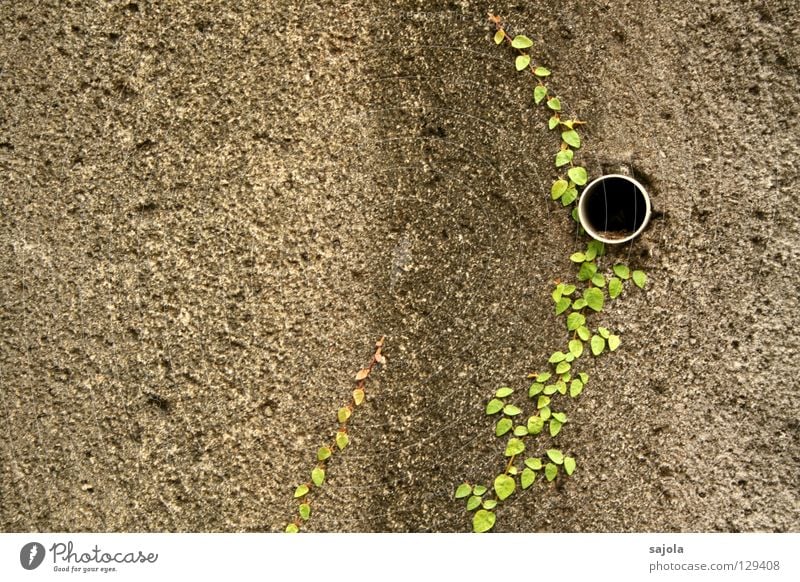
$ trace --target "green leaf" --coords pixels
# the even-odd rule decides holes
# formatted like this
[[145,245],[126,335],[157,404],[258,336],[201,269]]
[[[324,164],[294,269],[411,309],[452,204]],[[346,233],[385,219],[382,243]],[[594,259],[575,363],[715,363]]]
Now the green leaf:
[[312,481],[316,486],[321,487],[325,480],[325,470],[319,467],[317,467],[312,470],[311,477],[312,475]]
[[600,273],[596,273],[591,279],[592,284],[596,287],[601,287],[599,288],[605,287],[606,282],[605,279],[604,275]]
[[535,435],[541,433],[543,429],[544,425],[544,420],[539,416],[532,416],[528,418],[527,427],[529,434]]
[[591,240],[587,246],[588,249],[593,249],[596,253],[597,256],[601,256],[605,255],[605,243],[595,240]]
[[555,384],[551,384],[546,386],[545,387],[543,393],[546,395],[551,395],[556,393],[559,387]]
[[567,206],[576,200],[578,196],[578,192],[576,188],[572,187],[565,192],[561,198],[561,202],[563,206]]
[[564,360],[566,356],[563,352],[559,351],[555,351],[550,357],[548,361],[550,363],[556,363],[560,362]]
[[615,275],[621,279],[626,280],[630,278],[630,270],[626,265],[622,264],[617,264],[613,266],[613,271]]
[[573,312],[568,315],[567,320],[567,330],[572,331],[576,330],[585,324],[586,320],[584,315],[578,312]]
[[542,462],[540,458],[536,458],[530,457],[532,458],[527,458],[524,462],[526,466],[533,470],[542,470]]
[[534,382],[531,386],[528,393],[531,398],[536,395],[537,395],[543,391],[544,387],[544,385],[538,382]]
[[576,468],[576,460],[572,457],[564,457],[564,468],[567,475],[572,475]]
[[534,99],[536,104],[539,104],[547,95],[547,87],[544,85],[537,85],[534,90]]
[[475,485],[472,490],[473,495],[481,496],[486,493],[488,489],[485,486],[481,485]]
[[350,441],[348,435],[342,431],[338,431],[335,438],[337,446],[341,451],[348,445]]
[[613,352],[614,351],[618,348],[621,342],[620,337],[617,335],[610,335],[608,339],[608,344],[609,350]]
[[512,404],[509,404],[503,407],[503,413],[508,416],[514,416],[518,415],[522,412],[520,408]]
[[531,486],[534,482],[536,477],[536,473],[529,468],[525,468],[522,472],[520,478],[521,486],[523,490]]
[[583,352],[584,348],[582,341],[578,339],[574,339],[569,341],[569,351],[577,358],[581,356]]
[[599,335],[605,339],[606,339],[610,336],[610,332],[607,328],[600,326],[599,328],[598,326],[598,331]]
[[285,529],[285,533],[298,533],[299,529],[297,525],[293,523],[291,523],[287,525]]
[[512,388],[508,387],[501,387],[501,388],[497,390],[495,394],[496,398],[504,398],[512,394],[514,391]]
[[457,488],[455,494],[455,498],[458,499],[466,497],[470,494],[472,490],[471,486],[467,483],[461,483]]
[[545,382],[551,378],[552,374],[549,372],[542,372],[537,375],[535,379],[536,382]]
[[568,188],[568,181],[561,179],[557,179],[553,184],[551,188],[551,196],[553,200],[559,199]]
[[318,449],[317,456],[318,461],[324,461],[330,457],[332,453],[331,449],[327,446],[323,446]]
[[304,496],[309,492],[309,487],[304,484],[297,487],[294,493],[294,498],[300,498]]
[[579,372],[579,377],[584,384],[584,385],[588,383],[589,377],[588,373],[582,372],[580,374]]
[[[564,394],[566,394],[567,388],[566,384],[566,380],[562,380],[558,382],[558,389],[559,393]],[[564,378],[569,378],[569,374],[565,374],[561,377]]]
[[489,510],[494,509],[497,505],[497,500],[493,499],[488,499],[483,502],[483,505],[484,509]]
[[501,411],[505,405],[503,401],[495,398],[489,401],[486,408],[486,414],[491,415],[495,414]]
[[647,276],[643,271],[639,270],[635,270],[632,274],[633,281],[639,288],[644,289],[647,281]]
[[585,254],[586,259],[585,260],[589,261],[593,261],[597,256],[597,248],[592,245],[588,245]]
[[584,262],[581,266],[578,275],[578,279],[581,281],[585,281],[591,279],[597,271],[597,265],[593,262]]
[[502,43],[505,37],[505,31],[502,29],[498,29],[494,36],[494,40],[495,44],[499,44],[498,45]]
[[545,475],[548,481],[552,481],[556,478],[558,471],[558,467],[552,463],[548,463],[545,467]]
[[511,438],[508,442],[504,454],[507,457],[511,457],[520,454],[525,451],[525,446],[522,440],[515,438]]
[[353,391],[353,397],[355,405],[357,406],[361,405],[364,401],[365,397],[365,393],[363,389],[358,388]]
[[339,423],[343,424],[347,422],[351,415],[351,410],[346,407],[342,407],[337,411],[337,416]]
[[584,386],[583,382],[579,379],[574,379],[570,386],[570,396],[574,398],[578,396],[582,391]]
[[539,414],[543,421],[547,421],[550,418],[551,414],[551,410],[548,405],[544,407],[539,410]]
[[558,420],[554,417],[549,420],[549,430],[551,437],[555,437],[560,431],[562,427],[563,423]]
[[551,71],[544,67],[539,66],[535,68],[534,73],[536,76],[541,77],[546,77],[550,75]]
[[557,374],[563,374],[570,370],[570,366],[571,367],[569,362],[563,361],[565,362],[562,362],[558,363],[555,370]]
[[559,119],[558,115],[554,115],[552,116],[551,116],[548,122],[548,126],[550,130],[551,130],[555,129],[558,125],[559,123]]
[[537,404],[537,409],[541,409],[548,406],[549,405],[551,401],[550,397],[543,395],[538,397]]
[[574,148],[580,148],[581,144],[581,140],[578,133],[573,129],[569,129],[569,130],[562,132],[561,136],[563,141]]
[[525,49],[530,47],[534,44],[531,39],[524,35],[516,35],[512,41],[512,47],[519,49]]
[[517,71],[521,71],[528,67],[530,63],[531,59],[530,55],[524,54],[516,57],[515,62],[515,66]]
[[586,170],[581,166],[576,166],[568,170],[568,175],[571,180],[576,184],[580,186],[585,185],[588,180],[588,176]]
[[552,417],[563,424],[567,423],[568,420],[566,414],[562,412],[553,412]]
[[505,434],[511,430],[513,426],[513,421],[506,417],[502,417],[497,423],[495,429],[495,434],[499,437]]
[[310,517],[311,513],[311,509],[309,504],[308,503],[304,503],[299,506],[299,511],[300,517],[304,520],[308,520]]
[[556,304],[555,309],[555,315],[559,315],[565,312],[569,308],[571,304],[571,300],[565,297],[561,297]]
[[573,285],[563,285],[562,294],[562,295],[567,296],[572,294],[576,289],[577,288]]
[[547,449],[546,453],[550,460],[557,464],[562,464],[564,457],[563,453],[557,449]]
[[574,252],[570,257],[570,261],[578,263],[583,263],[586,259],[586,255],[582,252]]
[[569,164],[572,160],[574,156],[573,150],[567,148],[559,151],[556,155],[555,162],[556,167],[560,167]]
[[587,302],[582,297],[574,301],[572,306],[573,310],[578,311],[586,307],[587,306]]
[[604,301],[604,294],[600,289],[593,287],[585,290],[583,296],[587,303],[588,307],[597,312],[601,311],[603,309]]
[[551,110],[556,111],[560,111],[561,109],[561,103],[559,99],[556,97],[552,97],[554,98],[550,98],[547,102],[547,105]]
[[494,526],[496,518],[495,514],[484,509],[480,509],[475,514],[473,518],[473,531],[476,533],[483,533],[489,531]]
[[480,497],[472,495],[474,496],[469,497],[467,501],[466,506],[467,510],[470,511],[474,510],[481,506],[482,501]]
[[592,353],[596,356],[601,354],[605,348],[605,339],[598,335],[593,335],[590,342]]
[[498,499],[502,501],[509,497],[515,490],[516,486],[515,480],[512,477],[502,474],[497,476],[494,482],[494,489]]
[[591,334],[590,330],[585,326],[580,326],[576,331],[581,340],[585,341],[589,341]]
[[519,425],[515,427],[514,428],[513,434],[517,437],[524,437],[528,435],[528,431],[526,426]]
[[608,283],[608,287],[609,295],[611,299],[615,299],[622,293],[623,287],[622,281],[616,277],[612,277]]

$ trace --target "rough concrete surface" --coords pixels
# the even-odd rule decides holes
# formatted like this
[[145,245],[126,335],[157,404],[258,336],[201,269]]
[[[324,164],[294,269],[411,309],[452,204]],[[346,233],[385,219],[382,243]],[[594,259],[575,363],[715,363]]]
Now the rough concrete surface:
[[483,408],[494,390],[505,383],[525,391],[527,373],[544,367],[549,353],[564,346],[563,323],[552,315],[551,282],[575,277],[569,255],[586,244],[565,212],[548,197],[557,142],[532,99],[530,81],[514,71],[512,53],[491,43],[490,9],[536,41],[534,53],[554,71],[550,84],[587,124],[581,159],[594,175],[624,162],[644,181],[660,214],[641,238],[611,253],[649,274],[647,291],[630,290],[592,322],[620,330],[624,343],[614,354],[584,361],[592,380],[580,398],[566,405],[571,420],[555,441],[579,459],[575,476],[516,495],[499,511],[496,531],[799,531],[800,523],[800,400],[796,369],[800,234],[796,200],[800,98],[800,8],[794,0],[625,1],[499,2],[258,2],[21,0],[0,2],[0,522],[2,531],[280,531],[295,511],[294,485],[308,478],[316,448],[336,430],[335,409],[348,398],[354,372],[369,359],[373,342],[385,333],[388,364],[369,385],[367,402],[350,421],[351,448],[330,462],[327,482],[317,495],[308,531],[467,531],[471,517],[451,493],[461,480],[488,483],[502,466],[502,447]]

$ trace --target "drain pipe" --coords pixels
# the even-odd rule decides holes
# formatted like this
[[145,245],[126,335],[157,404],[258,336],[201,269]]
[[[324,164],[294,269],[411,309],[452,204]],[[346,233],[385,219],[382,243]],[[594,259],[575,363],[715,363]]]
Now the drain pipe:
[[608,174],[595,179],[586,186],[582,193],[578,206],[578,219],[586,233],[596,240],[610,244],[619,244],[627,242],[638,236],[646,227],[651,217],[652,211],[649,197],[643,185],[630,176],[621,174]]

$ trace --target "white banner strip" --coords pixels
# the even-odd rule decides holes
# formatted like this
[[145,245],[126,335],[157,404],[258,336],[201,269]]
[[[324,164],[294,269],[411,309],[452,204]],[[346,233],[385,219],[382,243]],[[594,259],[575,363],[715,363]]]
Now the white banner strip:
[[697,580],[800,581],[800,534],[341,534],[42,534],[0,534],[0,580],[17,581],[75,580],[140,581],[224,578],[235,580],[309,580],[319,576],[340,578],[349,582],[373,582],[381,577],[416,576],[426,579],[491,580],[519,575],[522,579],[643,581]]

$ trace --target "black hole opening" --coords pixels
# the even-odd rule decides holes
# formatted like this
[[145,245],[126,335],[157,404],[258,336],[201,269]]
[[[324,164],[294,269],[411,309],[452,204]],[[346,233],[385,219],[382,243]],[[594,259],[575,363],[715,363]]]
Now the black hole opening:
[[609,238],[625,238],[639,229],[644,222],[646,214],[646,204],[644,195],[640,188],[628,180],[616,177],[609,177],[602,180],[594,185],[588,196],[585,205],[585,217],[589,226],[602,236]]

